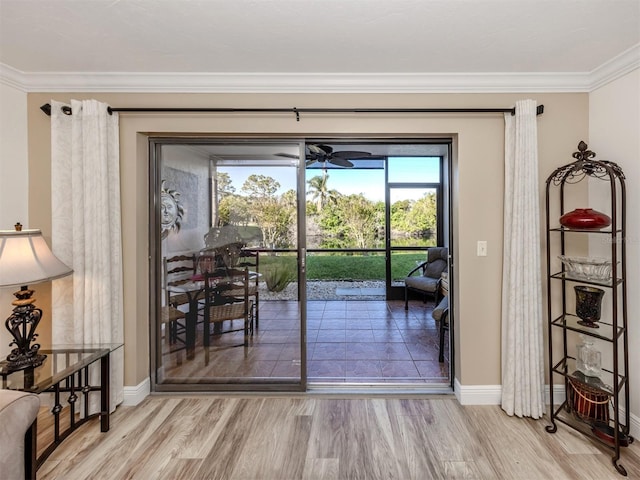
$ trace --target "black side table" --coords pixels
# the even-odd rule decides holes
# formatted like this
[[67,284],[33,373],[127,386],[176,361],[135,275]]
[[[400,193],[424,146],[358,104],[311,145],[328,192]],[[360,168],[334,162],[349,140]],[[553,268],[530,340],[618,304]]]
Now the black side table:
[[[97,345],[56,345],[49,349],[39,350],[48,357],[41,366],[12,372],[8,372],[6,362],[0,362],[0,376],[2,380],[2,388],[37,393],[52,393],[54,397],[54,405],[52,409],[54,434],[53,441],[38,455],[37,447],[32,449],[32,462],[30,470],[33,476],[56,447],[74,431],[90,419],[100,415],[100,430],[105,433],[109,430],[110,394],[110,353],[123,344],[101,344]],[[90,392],[100,392],[100,408],[98,412],[90,413]],[[69,422],[67,427],[61,427],[61,419],[68,416]],[[66,393],[67,406],[62,405],[61,399]],[[60,415],[67,408],[68,415]],[[33,432],[33,443],[38,432]]]

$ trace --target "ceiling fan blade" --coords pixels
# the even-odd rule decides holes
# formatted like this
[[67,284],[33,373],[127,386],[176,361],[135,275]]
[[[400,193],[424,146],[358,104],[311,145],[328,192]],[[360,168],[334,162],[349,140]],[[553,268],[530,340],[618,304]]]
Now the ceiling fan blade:
[[325,155],[326,153],[323,149],[316,145],[312,144],[307,144],[306,146],[310,153],[318,155]]
[[335,152],[331,155],[335,158],[337,157],[347,159],[354,159],[367,158],[371,156],[371,153],[367,152],[357,151],[339,151]]
[[322,144],[316,145],[309,144],[308,146],[311,152],[323,155],[329,155],[333,152],[333,148],[331,146]]
[[348,160],[344,158],[338,157],[333,156],[328,158],[328,162],[334,165],[347,168],[351,168],[354,166],[353,163]]
[[305,163],[305,166],[309,166],[318,161],[317,158],[313,158],[307,157],[307,159]]
[[284,157],[288,158],[299,159],[299,156],[297,155],[286,153],[276,153],[275,156]]

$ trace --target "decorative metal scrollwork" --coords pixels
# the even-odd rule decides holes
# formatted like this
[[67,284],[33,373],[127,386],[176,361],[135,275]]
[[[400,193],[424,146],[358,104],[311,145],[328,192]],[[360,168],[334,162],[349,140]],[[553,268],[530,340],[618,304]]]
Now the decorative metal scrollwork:
[[615,177],[623,179],[625,178],[624,174],[621,169],[616,163],[605,160],[592,160],[596,155],[594,151],[588,150],[586,142],[580,141],[578,147],[578,151],[572,154],[576,161],[558,168],[553,172],[548,181],[552,182],[555,186],[565,183],[578,183],[586,176],[602,179],[609,179]]
[[580,141],[578,145],[578,151],[573,153],[572,156],[578,160],[588,160],[596,156],[595,152],[587,149],[587,145],[584,141]]

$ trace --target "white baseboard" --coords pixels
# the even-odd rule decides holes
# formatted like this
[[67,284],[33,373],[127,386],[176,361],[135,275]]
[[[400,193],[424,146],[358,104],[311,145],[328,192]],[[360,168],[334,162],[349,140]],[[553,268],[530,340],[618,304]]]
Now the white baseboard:
[[472,385],[466,386],[460,384],[457,378],[454,381],[454,393],[458,401],[462,405],[501,405],[501,385]]
[[[477,385],[465,386],[460,384],[457,377],[454,382],[454,393],[456,397],[461,405],[501,405],[502,385]],[[565,397],[564,389],[564,385],[554,385],[554,403],[557,404],[564,401]],[[549,386],[545,384],[545,401],[547,405],[550,401]]]
[[125,406],[135,406],[142,402],[150,393],[150,380],[151,379],[147,378],[139,384],[135,386],[124,386],[124,397],[122,405]]
[[630,434],[635,438],[639,438],[640,436],[640,417],[636,415],[632,414],[630,414]]
[[[639,438],[640,434],[640,417],[631,413],[630,414],[629,431],[630,435],[634,437],[635,439]],[[624,417],[626,414],[626,410],[621,407],[620,412],[621,421],[624,422]]]
[[[501,385],[479,385],[465,386],[460,384],[458,379],[454,380],[454,393],[456,397],[461,405],[501,405]],[[630,434],[636,438],[640,438],[640,417],[630,413]],[[564,385],[554,385],[553,391],[554,397],[554,405],[558,405],[565,401],[565,396]],[[550,392],[549,385],[545,385],[545,400],[548,406],[550,402],[549,393]],[[622,406],[620,409],[620,415],[623,419],[625,415],[625,410]]]

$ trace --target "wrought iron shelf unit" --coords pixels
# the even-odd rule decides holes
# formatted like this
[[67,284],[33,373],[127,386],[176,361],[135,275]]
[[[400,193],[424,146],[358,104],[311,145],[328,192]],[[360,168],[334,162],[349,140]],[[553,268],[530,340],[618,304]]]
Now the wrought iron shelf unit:
[[600,377],[589,377],[581,376],[579,377],[575,374],[577,370],[575,357],[570,356],[565,356],[553,367],[552,371],[570,380],[580,381],[592,389],[597,390],[608,395],[612,395],[623,388],[627,378],[626,376],[618,375],[607,369],[602,369],[602,373]]
[[[547,301],[549,370],[550,385],[563,384],[565,397],[558,406],[554,401],[554,388],[550,389],[550,424],[545,429],[550,433],[556,433],[558,422],[566,425],[613,450],[611,459],[614,467],[622,475],[627,476],[627,471],[620,462],[621,449],[634,441],[630,434],[630,411],[621,407],[629,404],[629,362],[628,347],[625,231],[626,225],[625,176],[619,166],[613,162],[594,160],[595,153],[589,150],[584,142],[580,142],[574,155],[575,161],[557,169],[546,179]],[[607,183],[610,197],[604,208],[611,220],[611,225],[602,229],[569,228],[565,226],[557,226],[559,217],[565,215],[569,196],[574,184],[578,184],[586,180],[601,180]],[[611,266],[611,277],[606,280],[585,279],[569,274],[564,263],[558,268],[557,256],[575,250],[577,236],[604,236],[608,244],[606,256]],[[603,362],[608,368],[601,368],[597,376],[588,376],[579,371],[573,345],[579,334],[599,343]],[[598,313],[595,322],[579,312],[577,299],[574,306],[570,300],[573,289],[580,285],[597,291],[607,300],[601,313],[597,304]]]
[[570,330],[574,332],[596,338],[605,341],[612,342],[616,340],[624,333],[626,329],[620,326],[615,326],[609,323],[601,321],[598,324],[600,328],[596,329],[592,329],[584,327],[578,323],[580,319],[576,315],[567,313],[561,315],[550,323],[553,325],[560,328]]
[[573,415],[567,401],[566,401],[559,405],[553,413],[555,420],[574,429],[596,442],[610,449],[616,449],[615,443],[603,439],[595,434],[591,426]]
[[588,280],[570,276],[567,272],[558,272],[550,275],[550,279],[558,279],[566,281],[575,282],[582,284],[599,286],[607,288],[612,288],[620,284],[625,280],[621,278],[617,278],[615,282],[611,280],[604,282],[592,280]]
[[611,229],[602,229],[598,230],[588,229],[581,229],[562,227],[556,227],[554,228],[549,228],[549,232],[573,233],[586,233],[599,235],[605,234],[609,235],[613,233],[621,234],[623,231],[620,229],[613,230]]

